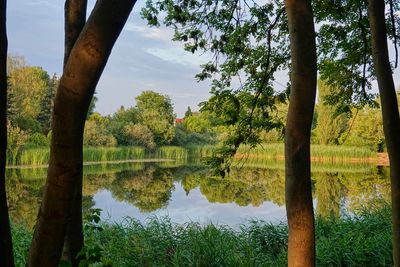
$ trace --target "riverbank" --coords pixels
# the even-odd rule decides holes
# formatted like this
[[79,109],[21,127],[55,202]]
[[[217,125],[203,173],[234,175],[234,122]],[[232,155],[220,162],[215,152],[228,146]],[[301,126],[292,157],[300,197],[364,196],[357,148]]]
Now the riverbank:
[[[117,224],[101,222],[97,224],[98,212],[86,217],[85,238],[86,249],[84,255],[93,257],[91,263],[101,263],[106,265],[123,267],[128,266],[286,266],[287,248],[287,226],[283,224],[274,225],[267,224],[262,221],[250,221],[236,230],[224,225],[215,225],[211,224],[203,225],[193,222],[189,222],[185,224],[174,224],[167,218],[154,218],[143,224],[133,219],[126,219],[123,223]],[[317,219],[316,228],[316,257],[317,266],[391,266],[391,243],[390,208],[386,206],[378,210],[360,213],[351,217],[347,216],[341,219]],[[13,225],[13,232],[14,244],[17,266],[25,266],[25,255],[30,243],[31,233],[22,226]]]
[[[83,159],[86,164],[118,163],[138,161],[165,160],[171,160],[185,162],[200,160],[212,156],[216,146],[196,146],[186,147],[168,146],[160,147],[153,151],[147,151],[142,147],[133,147],[85,147],[83,153]],[[388,157],[386,153],[377,153],[362,147],[355,147],[323,145],[311,145],[311,159],[313,162],[336,163],[366,163],[385,166],[389,165]],[[245,146],[240,147],[235,157],[237,161],[243,160],[250,162],[266,160],[273,160],[280,161],[284,160],[284,144],[263,144],[254,148],[250,148]],[[50,155],[49,148],[36,148],[23,150],[16,156],[8,158],[8,168],[39,167],[45,167],[49,160]]]

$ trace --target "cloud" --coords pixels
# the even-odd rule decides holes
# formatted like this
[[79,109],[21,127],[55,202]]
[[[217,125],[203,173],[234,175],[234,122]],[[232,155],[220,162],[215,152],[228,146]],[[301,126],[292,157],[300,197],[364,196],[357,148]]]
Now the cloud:
[[127,31],[136,33],[143,37],[148,39],[161,41],[167,43],[171,42],[171,40],[173,36],[173,32],[171,29],[165,28],[156,28],[145,25],[135,24],[137,23],[131,22],[127,22],[124,28]]
[[209,61],[209,57],[205,56],[207,55],[202,56],[191,54],[188,52],[183,50],[183,48],[179,47],[172,47],[170,48],[150,48],[146,49],[146,52],[163,60],[173,63],[184,65],[199,66],[208,62]]

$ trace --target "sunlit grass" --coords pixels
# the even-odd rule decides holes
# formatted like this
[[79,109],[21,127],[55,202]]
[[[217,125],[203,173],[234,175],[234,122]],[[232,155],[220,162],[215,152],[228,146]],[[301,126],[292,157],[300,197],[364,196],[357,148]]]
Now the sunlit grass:
[[[130,146],[124,147],[85,147],[83,151],[83,158],[84,162],[112,162],[128,160],[153,159],[168,159],[177,161],[178,165],[188,161],[192,162],[201,161],[201,159],[212,156],[216,146],[192,146],[188,147],[168,146],[162,146],[153,151],[147,151],[142,147]],[[312,161],[331,163],[361,162],[376,158],[376,153],[367,148],[359,147],[312,145],[311,148]],[[254,148],[247,146],[241,146],[238,151],[235,157],[237,162],[244,159],[249,163],[260,163],[266,160],[284,160],[284,144],[262,144]],[[36,166],[47,165],[49,161],[50,155],[48,148],[33,148],[24,150],[18,157],[8,159],[8,166]]]
[[114,161],[123,160],[136,159],[140,159],[144,158],[145,152],[144,148],[135,146],[128,146],[124,147],[85,147],[83,150],[83,160],[86,162],[99,162]]

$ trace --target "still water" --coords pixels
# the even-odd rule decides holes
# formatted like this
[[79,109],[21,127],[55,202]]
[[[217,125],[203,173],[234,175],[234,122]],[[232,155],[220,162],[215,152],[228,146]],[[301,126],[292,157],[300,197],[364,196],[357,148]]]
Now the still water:
[[[91,208],[100,208],[104,219],[120,222],[129,217],[145,222],[150,217],[168,215],[174,222],[181,223],[191,221],[225,224],[235,227],[252,219],[262,220],[275,223],[285,221],[284,194],[284,171],[282,162],[267,162],[255,164],[242,164],[236,168],[225,178],[213,177],[206,166],[199,164],[193,164],[170,162],[158,163],[131,163],[84,166],[83,207],[84,212]],[[360,209],[371,208],[390,200],[389,168],[363,164],[322,164],[313,163],[313,172],[312,170],[314,205],[316,213],[321,216],[338,216],[355,212]],[[26,224],[30,227],[34,225],[46,176],[47,169],[7,169],[7,186],[11,218],[14,222]]]

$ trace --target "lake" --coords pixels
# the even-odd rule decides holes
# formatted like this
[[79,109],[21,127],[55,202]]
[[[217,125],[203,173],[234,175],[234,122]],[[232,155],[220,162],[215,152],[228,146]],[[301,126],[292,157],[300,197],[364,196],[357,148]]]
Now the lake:
[[[84,213],[91,208],[102,208],[102,217],[107,220],[121,222],[128,217],[145,222],[147,218],[157,216],[169,216],[173,222],[182,223],[190,221],[205,223],[210,222],[229,225],[235,228],[251,219],[263,220],[269,222],[278,223],[286,220],[284,201],[284,165],[279,160],[238,164],[226,177],[214,177],[206,166],[199,163],[173,162],[145,162],[92,165],[84,166],[83,209]],[[390,189],[389,168],[366,164],[345,164],[313,163],[312,171],[314,206],[316,213],[320,216],[340,216],[344,214],[351,214],[360,209],[369,209],[390,201]],[[47,172],[46,168],[30,169],[7,169],[7,186],[10,212],[13,222],[25,224],[30,227],[34,225]]]

